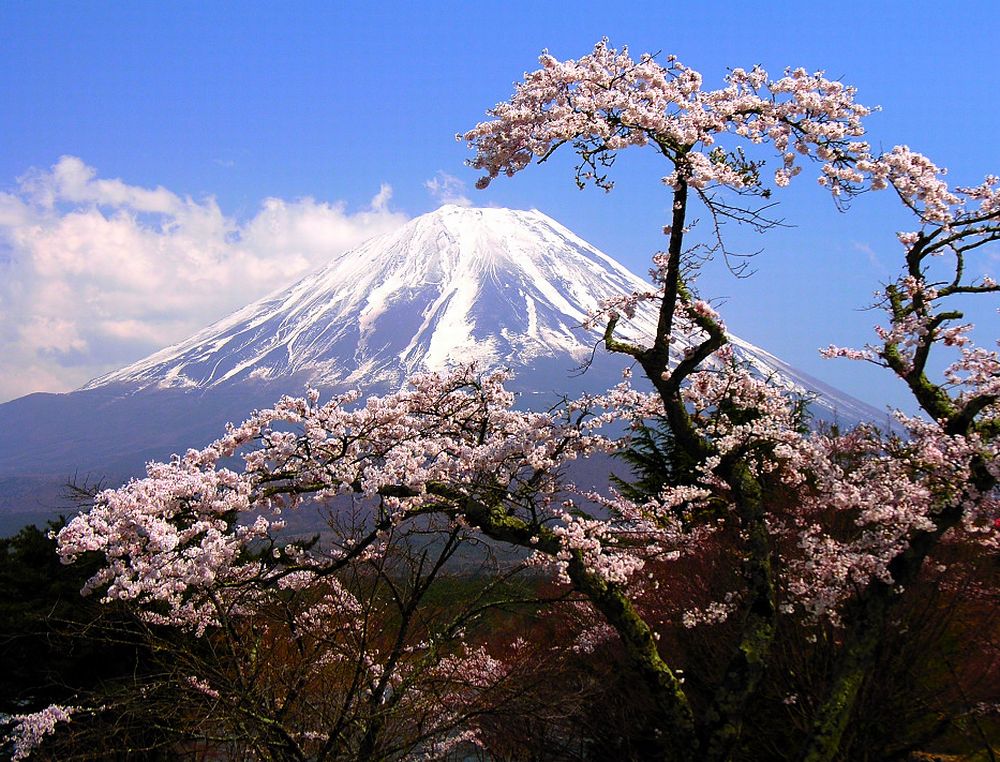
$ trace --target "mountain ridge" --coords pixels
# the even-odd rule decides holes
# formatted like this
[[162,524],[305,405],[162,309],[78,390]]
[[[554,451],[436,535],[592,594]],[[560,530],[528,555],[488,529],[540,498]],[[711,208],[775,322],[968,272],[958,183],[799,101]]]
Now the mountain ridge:
[[[622,266],[537,210],[473,209],[447,205],[341,255],[320,270],[233,313],[187,339],[128,366],[87,383],[84,390],[114,383],[168,386],[212,386],[245,376],[267,380],[307,369],[319,385],[389,381],[400,385],[417,370],[440,370],[456,359],[480,361],[482,365],[512,364],[562,352],[582,360],[597,340],[577,329],[602,298],[648,286]],[[416,326],[403,342],[399,337],[401,322]],[[571,259],[571,274],[561,274]]]
[[[482,371],[503,367],[513,371],[512,387],[524,408],[547,409],[561,397],[603,391],[619,381],[629,358],[600,350],[601,334],[581,326],[605,299],[653,288],[643,279],[541,212],[446,206],[334,258],[327,266],[225,317],[184,340],[63,395],[35,394],[0,404],[0,513],[55,505],[67,481],[86,479],[114,484],[141,473],[144,463],[210,442],[221,434],[227,422],[242,420],[254,407],[266,407],[283,394],[301,394],[309,384],[326,394],[359,386],[365,394],[385,394],[401,387],[412,373],[477,362]],[[735,355],[784,388],[814,397],[816,417],[848,424],[883,418],[880,412],[812,378],[760,348],[731,335]],[[656,328],[656,305],[641,301],[632,320],[622,321],[619,334],[632,343],[648,342]],[[691,342],[681,334],[672,341],[679,355]]]
[[[372,393],[400,388],[413,372],[443,370],[451,364],[477,362],[484,370],[504,366],[518,373],[560,357],[565,372],[588,361],[601,341],[600,333],[581,326],[605,299],[653,288],[649,283],[542,212],[446,205],[334,258],[328,265],[214,323],[181,342],[86,384],[84,391],[109,386],[207,389],[250,380],[269,382],[294,376],[314,386],[333,388],[359,386]],[[797,370],[761,348],[730,335],[737,356],[790,391],[814,395],[826,418],[842,415],[850,424],[879,415],[877,411]],[[648,342],[656,330],[656,305],[642,301],[632,319],[619,324],[621,338],[634,343]],[[672,342],[679,355],[691,343],[687,337],[677,332]],[[618,369],[610,379],[597,372],[604,384],[616,382]]]

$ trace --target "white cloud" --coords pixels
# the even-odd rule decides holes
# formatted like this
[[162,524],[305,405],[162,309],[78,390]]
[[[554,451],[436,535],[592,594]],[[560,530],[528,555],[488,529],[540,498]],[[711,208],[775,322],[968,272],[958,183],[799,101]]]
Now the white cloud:
[[392,187],[386,183],[381,183],[379,192],[373,198],[370,205],[372,210],[377,212],[381,212],[387,209],[390,200],[392,196]]
[[11,193],[0,193],[0,401],[35,391],[65,391],[183,338],[233,310],[292,281],[366,239],[401,225],[407,217],[389,209],[392,188],[384,183],[365,210],[350,213],[344,204],[305,198],[295,200],[265,199],[254,217],[242,222],[224,214],[212,197],[196,201],[160,187],[149,189],[130,185],[119,179],[104,179],[77,157],[62,157],[51,169],[28,171]]
[[887,278],[891,276],[891,271],[881,260],[877,252],[868,243],[864,242],[854,241],[851,247],[856,251],[866,255],[871,269],[883,279]]
[[471,200],[465,195],[466,187],[465,183],[460,179],[443,171],[439,170],[433,178],[425,181],[424,185],[434,199],[440,204],[453,204],[467,207],[472,205]]
[[76,157],[64,156],[49,170],[31,170],[19,179],[21,190],[29,195],[35,203],[51,209],[57,201],[76,203],[89,202],[108,207],[127,207],[136,211],[169,214],[176,214],[185,204],[179,197],[160,186],[152,190],[126,184],[119,179],[98,179],[96,170]]

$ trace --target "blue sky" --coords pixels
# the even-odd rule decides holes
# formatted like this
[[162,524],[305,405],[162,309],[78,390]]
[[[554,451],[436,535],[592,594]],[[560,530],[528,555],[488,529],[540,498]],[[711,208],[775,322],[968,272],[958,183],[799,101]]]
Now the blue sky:
[[[568,156],[476,192],[466,149],[453,136],[478,122],[546,48],[559,58],[583,56],[602,35],[636,53],[662,51],[701,71],[708,86],[718,85],[727,68],[761,63],[775,76],[788,65],[822,70],[859,88],[859,101],[884,108],[869,120],[871,141],[886,148],[905,142],[950,169],[953,183],[973,184],[1000,168],[1000,65],[997,60],[1000,7],[995,2],[815,4],[767,3],[426,3],[16,2],[0,3],[0,298],[0,401],[35,390],[66,391],[99,373],[137,359],[310,269],[337,251],[439,205],[443,186],[477,204],[540,209],[641,274],[661,241],[668,197],[657,179],[668,171],[650,152],[621,156],[613,193],[574,188]],[[727,298],[721,309],[734,331],[801,368],[877,405],[905,402],[898,385],[855,363],[820,360],[817,346],[864,343],[877,316],[864,310],[878,284],[895,270],[898,248],[893,233],[909,222],[887,195],[861,198],[846,216],[804,178],[778,196],[790,227],[757,240],[737,234],[736,244],[764,251],[755,259],[756,276],[739,282],[719,266],[707,269],[701,287],[706,296]],[[996,314],[983,309],[984,339],[997,336]],[[984,265],[996,278],[1000,263],[995,258]]]

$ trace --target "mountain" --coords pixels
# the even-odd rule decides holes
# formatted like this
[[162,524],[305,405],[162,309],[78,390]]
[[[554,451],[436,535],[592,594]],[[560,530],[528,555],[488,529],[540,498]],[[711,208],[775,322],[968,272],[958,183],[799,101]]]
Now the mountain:
[[[250,305],[180,343],[86,385],[87,390],[120,383],[131,387],[213,388],[247,379],[267,380],[300,375],[319,385],[401,386],[407,376],[422,370],[439,370],[454,362],[476,361],[484,367],[526,367],[538,358],[563,358],[567,370],[591,355],[597,336],[579,328],[601,299],[648,286],[631,272],[540,212],[499,209],[471,209],[448,205],[336,258],[327,266],[290,287]],[[642,314],[630,339],[656,327],[649,314]]]
[[[482,368],[510,367],[526,405],[548,405],[554,394],[603,389],[618,381],[626,359],[600,350],[599,335],[580,326],[604,298],[649,288],[648,283],[541,212],[466,208],[448,205],[334,258],[327,266],[296,283],[247,306],[181,342],[64,395],[34,394],[0,406],[0,508],[11,510],[25,501],[49,500],[56,480],[87,473],[116,482],[139,471],[146,460],[207,442],[220,433],[226,421],[239,419],[254,407],[270,404],[282,393],[300,393],[307,384],[331,391],[357,386],[375,394],[401,387],[410,374],[476,360]],[[815,396],[818,415],[848,423],[881,417],[876,410],[801,373],[765,351],[732,336],[735,351],[762,374],[789,388]],[[647,302],[621,331],[622,337],[637,343],[648,339],[656,327],[655,307]],[[683,336],[676,337],[679,349],[687,344]]]
[[[491,208],[477,209],[447,205],[335,258],[329,265],[287,288],[251,304],[180,343],[86,384],[84,390],[118,386],[134,389],[214,389],[253,380],[263,382],[289,378],[323,387],[359,386],[382,390],[401,387],[407,377],[422,370],[441,370],[454,363],[475,361],[485,368],[506,367],[522,372],[543,363],[558,368],[563,376],[592,358],[600,334],[583,330],[580,325],[606,298],[651,288],[648,283],[541,212]],[[761,373],[792,389],[817,395],[817,406],[853,421],[870,417],[872,409],[800,372],[763,350],[732,336],[737,353]],[[655,305],[646,302],[620,331],[625,340],[647,342],[656,328]],[[676,345],[681,352],[689,342],[678,335]],[[613,358],[616,377],[624,361]]]

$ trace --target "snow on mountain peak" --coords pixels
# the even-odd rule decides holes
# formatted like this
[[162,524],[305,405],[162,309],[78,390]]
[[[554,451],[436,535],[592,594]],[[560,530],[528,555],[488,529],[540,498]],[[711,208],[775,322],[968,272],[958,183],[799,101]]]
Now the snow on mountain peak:
[[[651,288],[648,283],[541,212],[446,205],[335,257],[329,264],[292,285],[247,306],[185,340],[122,369],[89,382],[85,390],[104,386],[213,388],[251,379],[266,381],[295,376],[299,383],[379,389],[398,388],[414,372],[443,369],[450,364],[478,361],[482,368],[508,367],[518,371],[549,360],[567,374],[591,356],[601,336],[581,326],[606,298]],[[800,373],[768,353],[733,337],[734,349],[764,374],[792,389],[817,392],[821,407],[838,410],[851,420],[871,419],[872,409]],[[656,308],[647,302],[620,332],[627,341],[646,343],[656,329]],[[679,335],[675,344],[682,350],[687,341]]]
[[305,371],[314,384],[402,382],[406,375],[423,369],[439,370],[451,363],[478,360],[485,366],[518,366],[540,355],[565,354],[582,361],[598,339],[580,326],[601,299],[646,286],[642,280],[541,212],[448,205],[336,257],[325,267],[289,287],[253,303],[186,340],[127,367],[90,382],[85,389],[112,384],[208,387],[250,377],[267,379]]

